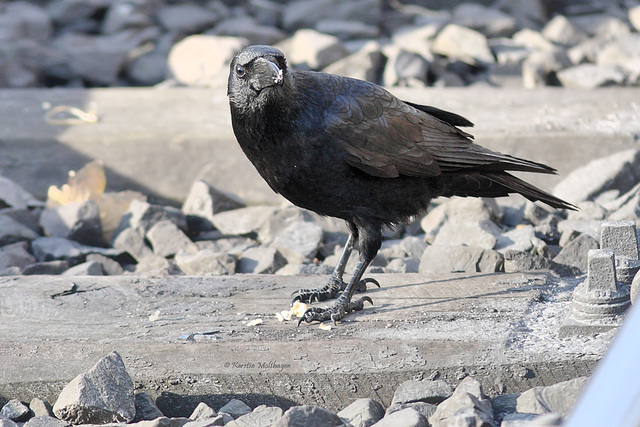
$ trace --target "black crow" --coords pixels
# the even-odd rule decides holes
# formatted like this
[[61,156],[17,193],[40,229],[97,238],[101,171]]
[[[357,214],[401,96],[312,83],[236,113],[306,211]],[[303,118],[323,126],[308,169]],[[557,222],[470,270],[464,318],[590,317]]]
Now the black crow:
[[[541,201],[555,208],[574,209],[572,205],[545,192],[512,175],[506,171],[554,173],[554,169],[545,165],[491,151],[473,143],[472,135],[458,128],[474,125],[464,117],[436,108],[402,101],[381,87],[369,82],[325,73],[290,69],[282,51],[272,47],[256,45],[244,48],[231,61],[228,88],[233,129],[243,151],[272,189],[296,205],[323,215],[345,219],[351,233],[329,283],[321,289],[301,289],[293,301],[320,301],[340,295],[331,308],[310,308],[301,319],[308,322],[341,319],[349,312],[362,309],[365,301],[372,302],[367,296],[352,302],[354,291],[376,281],[362,278],[364,272],[381,247],[381,227],[405,221],[425,211],[433,198],[440,196],[500,197],[516,192],[533,201]],[[361,255],[355,273],[347,285],[342,278],[346,262],[355,246]]]

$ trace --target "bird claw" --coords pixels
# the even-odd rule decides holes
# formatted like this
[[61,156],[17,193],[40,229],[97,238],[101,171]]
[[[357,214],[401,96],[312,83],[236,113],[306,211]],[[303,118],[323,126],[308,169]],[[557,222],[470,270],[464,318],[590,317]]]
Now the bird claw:
[[365,296],[353,301],[346,303],[339,301],[330,308],[312,307],[307,309],[298,321],[298,327],[304,321],[307,323],[311,323],[314,321],[321,321],[330,320],[337,325],[337,321],[342,319],[349,313],[353,311],[361,311],[364,307],[364,303],[369,302],[372,306],[373,304],[372,298]]
[[[297,301],[306,303],[321,302],[326,300],[335,298],[340,292],[344,291],[347,285],[342,279],[332,276],[328,284],[318,289],[299,289],[294,291],[291,295],[295,295],[291,303],[292,305]],[[367,289],[367,283],[372,283],[380,289],[380,285],[377,280],[370,278],[366,278],[359,281],[358,286],[356,289],[357,292],[365,292]]]

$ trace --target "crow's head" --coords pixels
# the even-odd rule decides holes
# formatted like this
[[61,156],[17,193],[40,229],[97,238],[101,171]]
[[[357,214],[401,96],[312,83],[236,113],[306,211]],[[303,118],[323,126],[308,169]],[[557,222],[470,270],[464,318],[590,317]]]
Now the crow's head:
[[254,45],[241,50],[233,59],[230,66],[230,72],[228,82],[228,94],[232,103],[238,106],[248,106],[247,103],[263,102],[269,97],[274,88],[279,88],[283,86],[288,76],[286,60],[283,53],[279,50],[270,46]]

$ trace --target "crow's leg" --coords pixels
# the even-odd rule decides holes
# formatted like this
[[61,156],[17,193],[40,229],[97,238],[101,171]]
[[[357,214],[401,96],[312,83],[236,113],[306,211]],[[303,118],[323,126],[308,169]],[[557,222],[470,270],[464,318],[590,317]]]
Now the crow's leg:
[[368,296],[362,297],[355,301],[352,301],[353,294],[361,286],[362,278],[366,269],[373,259],[381,245],[381,235],[380,228],[375,226],[370,226],[365,228],[357,227],[365,233],[360,233],[360,261],[350,282],[342,292],[332,307],[328,308],[313,307],[308,309],[300,319],[298,325],[303,321],[309,323],[315,320],[320,321],[331,320],[335,323],[338,320],[342,319],[347,313],[364,309],[364,301],[374,304]]
[[[343,280],[343,276],[346,265],[349,259],[357,239],[354,235],[354,233],[350,233],[344,249],[334,270],[327,284],[321,288],[315,289],[301,289],[294,291],[294,297],[292,304],[296,301],[305,302],[323,301],[334,298],[341,292],[345,290],[347,285]],[[358,286],[356,290],[362,292],[367,290],[366,283],[373,283],[379,287],[379,283],[373,279],[367,278],[358,282]]]

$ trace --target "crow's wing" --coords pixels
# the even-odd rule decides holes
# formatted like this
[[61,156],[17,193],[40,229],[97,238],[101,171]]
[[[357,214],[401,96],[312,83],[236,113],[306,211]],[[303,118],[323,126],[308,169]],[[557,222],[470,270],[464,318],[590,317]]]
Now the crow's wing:
[[434,108],[403,102],[381,87],[365,82],[332,76],[334,87],[328,87],[326,93],[336,94],[324,113],[325,128],[332,138],[340,142],[346,153],[345,160],[351,165],[373,176],[391,178],[401,175],[426,177],[437,176],[444,172],[451,172],[467,169],[475,169],[485,171],[499,171],[512,170],[553,173],[553,169],[545,165],[491,151],[473,143],[471,135],[456,127],[452,122],[459,125],[472,125],[469,121],[455,114]]

